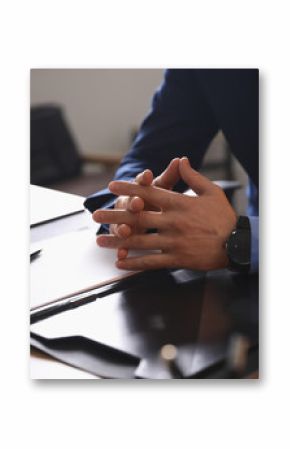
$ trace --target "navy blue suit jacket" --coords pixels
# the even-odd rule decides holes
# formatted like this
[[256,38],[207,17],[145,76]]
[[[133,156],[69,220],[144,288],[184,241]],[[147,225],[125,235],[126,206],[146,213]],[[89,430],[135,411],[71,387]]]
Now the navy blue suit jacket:
[[[218,131],[222,130],[230,146],[231,150],[248,174],[251,182],[250,195],[250,215],[258,215],[258,174],[259,121],[258,117],[259,109],[259,74],[257,69],[170,69],[165,72],[164,81],[153,97],[151,110],[141,125],[139,132],[131,148],[122,161],[113,179],[134,179],[137,174],[147,168],[151,169],[156,177],[160,174],[174,157],[187,156],[195,170],[200,167],[208,145]],[[92,212],[99,208],[112,207],[115,198],[108,190],[104,189],[88,197],[85,202],[85,207]],[[184,191],[187,187],[183,182],[179,182],[174,189],[180,192]]]
[[[140,172],[147,168],[151,169],[155,176],[159,175],[174,157],[188,156],[193,167],[197,169],[200,167],[207,148],[211,140],[218,131],[222,130],[229,144],[232,151],[248,174],[254,185],[258,188],[258,70],[254,69],[172,69],[165,72],[164,82],[154,95],[150,112],[143,122],[137,137],[116,173],[114,179],[132,179]],[[111,203],[113,196],[108,190],[104,189],[88,197],[84,205],[92,212]],[[186,187],[183,183],[179,183],[175,190],[184,191]]]

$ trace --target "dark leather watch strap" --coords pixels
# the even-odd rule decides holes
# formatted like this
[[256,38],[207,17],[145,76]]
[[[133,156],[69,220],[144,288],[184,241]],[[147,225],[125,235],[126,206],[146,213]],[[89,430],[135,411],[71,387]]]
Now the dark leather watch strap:
[[249,218],[246,216],[239,216],[236,227],[236,229],[245,229],[250,231],[250,225]]
[[[250,269],[250,241],[251,237],[250,228],[250,222],[248,216],[239,216],[236,227],[232,232],[226,244],[227,255],[229,260],[229,264],[228,268],[232,271],[243,273],[248,273]],[[238,241],[241,236],[238,235],[243,232],[243,238],[246,242],[242,243],[248,246],[244,249],[247,254],[246,260],[239,262],[235,256],[235,248],[237,244],[238,246]],[[236,251],[240,251],[239,247]]]

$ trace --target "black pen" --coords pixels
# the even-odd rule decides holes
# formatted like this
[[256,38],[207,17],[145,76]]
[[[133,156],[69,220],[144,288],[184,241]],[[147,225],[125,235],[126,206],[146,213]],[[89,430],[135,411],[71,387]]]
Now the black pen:
[[30,253],[30,262],[31,262],[37,258],[41,252],[42,250],[40,249],[35,250],[34,252]]

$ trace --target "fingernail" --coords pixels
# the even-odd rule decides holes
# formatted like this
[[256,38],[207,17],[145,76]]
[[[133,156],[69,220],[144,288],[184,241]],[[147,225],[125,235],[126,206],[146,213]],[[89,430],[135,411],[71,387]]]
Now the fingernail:
[[108,184],[108,188],[111,192],[112,188],[114,188],[114,181],[113,181]]
[[102,247],[106,247],[106,245],[103,239],[101,238],[97,238],[97,242],[98,246]]
[[99,219],[100,221],[101,219],[101,212],[99,211],[95,211],[93,214],[93,220],[98,223],[100,223]]
[[123,260],[117,260],[115,264],[117,268],[118,268],[120,269],[125,268],[125,264]]

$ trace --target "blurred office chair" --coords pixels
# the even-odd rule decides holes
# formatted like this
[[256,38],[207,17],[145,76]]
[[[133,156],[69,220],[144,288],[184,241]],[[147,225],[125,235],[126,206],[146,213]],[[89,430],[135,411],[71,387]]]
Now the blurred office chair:
[[71,133],[66,124],[61,109],[56,106],[41,106],[31,108],[31,150],[30,154],[31,180],[31,184],[43,185],[47,185],[57,181],[73,177],[80,174],[82,166],[82,161]]
[[[52,188],[72,193],[80,194],[86,196],[99,188],[103,188],[107,184],[107,180],[112,177],[116,167],[121,160],[121,156],[109,155],[82,155],[79,150],[77,143],[66,121],[61,107],[57,105],[43,105],[31,107],[30,135],[30,180],[31,184]],[[96,168],[88,173],[85,169],[88,164],[93,164]]]

